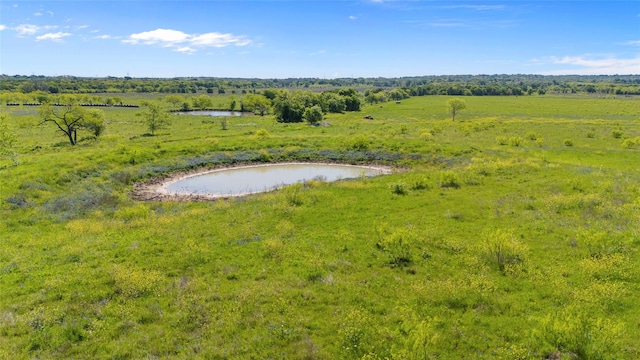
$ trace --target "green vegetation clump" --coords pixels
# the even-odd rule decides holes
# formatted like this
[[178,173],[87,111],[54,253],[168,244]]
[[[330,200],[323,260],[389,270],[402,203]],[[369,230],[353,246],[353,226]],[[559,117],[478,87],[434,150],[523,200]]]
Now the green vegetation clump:
[[[277,86],[253,88],[250,82],[236,88],[211,80],[176,79],[172,82],[132,80],[144,89],[154,84],[187,91],[164,95],[135,91],[77,94],[78,99],[112,106],[83,106],[78,115],[95,108],[104,112],[105,125],[98,136],[88,128],[76,127],[75,145],[52,123],[43,124],[39,107],[10,102],[37,98],[55,103],[63,94],[3,91],[0,117],[0,358],[21,359],[113,358],[358,359],[472,358],[477,359],[639,359],[640,288],[640,234],[640,174],[637,169],[640,126],[637,120],[637,97],[554,96],[554,83],[528,79],[480,85],[404,81],[397,91],[362,80],[365,90],[331,89],[319,79],[307,82],[314,94],[305,108],[319,106],[328,126],[314,127],[302,122],[279,122],[278,97],[307,99],[303,81],[285,96]],[[162,200],[141,185],[173,175],[240,165],[291,161],[378,165],[392,168],[391,174],[329,182],[318,179],[260,194],[212,201]],[[248,115],[213,118],[175,114],[181,107],[227,109],[233,102]],[[468,111],[456,122],[443,106],[454,96],[464,98]],[[168,119],[160,128],[149,129],[150,108],[142,102],[153,101]],[[602,81],[591,83],[596,91],[631,89],[633,84]],[[465,92],[512,91],[518,88],[528,96],[464,96]],[[28,90],[29,82],[11,78],[1,86]],[[591,133],[595,136],[568,147],[564,141]],[[88,80],[78,79],[78,89],[99,89]],[[108,88],[124,82],[95,80]],[[399,97],[402,104],[376,102]],[[607,136],[614,128],[622,137]],[[439,90],[448,95],[426,96]],[[567,82],[568,89],[584,85]]]

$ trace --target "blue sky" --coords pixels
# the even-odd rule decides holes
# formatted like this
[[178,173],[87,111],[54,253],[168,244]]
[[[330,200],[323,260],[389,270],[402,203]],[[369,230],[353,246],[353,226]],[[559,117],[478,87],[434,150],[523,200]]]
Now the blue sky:
[[0,5],[0,73],[10,75],[47,75],[161,77],[193,76],[278,78],[301,77],[333,78],[342,77],[391,77],[457,74],[640,74],[640,1],[461,1],[340,0],[336,1],[205,0],[195,1],[21,1],[1,0]]

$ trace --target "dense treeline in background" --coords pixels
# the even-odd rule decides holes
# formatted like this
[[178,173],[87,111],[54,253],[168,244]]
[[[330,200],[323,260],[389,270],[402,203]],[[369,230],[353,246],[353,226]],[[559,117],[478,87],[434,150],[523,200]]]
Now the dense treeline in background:
[[589,93],[594,94],[640,95],[640,75],[566,75],[558,76],[536,75],[467,75],[427,76],[392,78],[346,78],[330,79],[310,78],[264,79],[219,78],[205,77],[163,78],[143,78],[121,77],[90,78],[70,76],[47,77],[41,76],[0,75],[0,91],[20,92],[24,93],[41,92],[54,94],[63,93],[168,93],[195,94],[199,93],[218,94],[254,93],[266,89],[306,89],[318,91],[340,87],[349,87],[362,91],[375,88],[387,89],[398,88],[413,96],[434,95],[478,96],[533,95],[550,93],[559,94]]

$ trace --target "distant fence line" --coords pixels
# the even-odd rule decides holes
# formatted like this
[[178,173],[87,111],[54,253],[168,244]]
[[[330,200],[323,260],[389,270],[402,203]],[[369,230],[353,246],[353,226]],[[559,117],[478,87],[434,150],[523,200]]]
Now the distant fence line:
[[[79,104],[80,106],[87,107],[119,107],[138,108],[139,106],[140,105],[124,104]],[[8,103],[5,105],[10,106],[38,106],[43,105],[40,103],[22,103],[24,104],[16,103]],[[69,104],[55,103],[54,103],[50,105],[57,106],[66,106]]]

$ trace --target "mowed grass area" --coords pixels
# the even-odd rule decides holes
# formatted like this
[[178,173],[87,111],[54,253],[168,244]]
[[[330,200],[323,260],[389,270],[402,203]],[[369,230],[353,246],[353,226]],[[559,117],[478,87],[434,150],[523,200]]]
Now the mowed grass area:
[[[0,358],[23,359],[35,358],[378,359],[574,359],[631,359],[640,357],[640,259],[640,106],[637,98],[540,97],[467,97],[467,108],[452,122],[446,110],[447,97],[416,97],[397,103],[365,106],[361,112],[327,115],[328,127],[277,123],[271,116],[227,118],[227,130],[222,130],[221,119],[174,115],[171,126],[149,137],[137,109],[106,108],[108,127],[99,139],[85,139],[72,148],[52,126],[36,126],[35,107],[0,108],[11,115],[12,128],[19,136],[19,166],[3,159],[0,184]],[[396,167],[392,175],[330,183],[315,181],[249,197],[211,202],[137,202],[128,197],[134,183],[150,177],[197,167],[296,160],[372,163]]]

